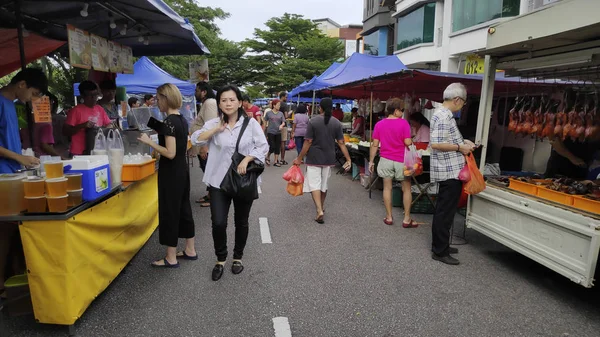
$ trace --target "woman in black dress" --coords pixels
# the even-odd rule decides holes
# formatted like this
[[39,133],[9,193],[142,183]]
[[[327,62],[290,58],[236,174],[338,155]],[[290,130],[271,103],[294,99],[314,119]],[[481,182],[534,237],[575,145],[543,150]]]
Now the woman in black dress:
[[[158,177],[159,223],[159,243],[168,247],[166,257],[152,263],[152,267],[171,268],[180,267],[177,259],[198,260],[194,244],[195,227],[190,202],[190,180],[186,156],[188,137],[188,128],[187,123],[179,111],[182,105],[182,97],[178,88],[172,84],[167,83],[157,89],[156,101],[161,112],[166,112],[167,116],[159,132],[159,144],[154,143],[147,134],[143,134],[138,140],[150,146],[160,154]],[[178,238],[186,238],[185,250],[176,253]]]

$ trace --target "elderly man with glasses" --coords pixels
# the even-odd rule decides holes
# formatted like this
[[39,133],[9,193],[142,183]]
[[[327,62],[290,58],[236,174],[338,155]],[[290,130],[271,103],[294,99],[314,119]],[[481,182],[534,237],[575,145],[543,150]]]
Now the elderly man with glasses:
[[458,253],[457,249],[449,246],[450,230],[454,220],[454,215],[457,209],[462,189],[462,182],[458,179],[461,169],[466,165],[465,156],[475,150],[475,144],[463,138],[453,116],[465,106],[467,94],[465,86],[460,83],[453,83],[446,88],[443,94],[444,101],[442,106],[436,110],[431,119],[430,142],[432,150],[431,159],[431,181],[439,184],[437,203],[432,225],[432,259],[451,265],[458,265],[459,261],[450,255]]

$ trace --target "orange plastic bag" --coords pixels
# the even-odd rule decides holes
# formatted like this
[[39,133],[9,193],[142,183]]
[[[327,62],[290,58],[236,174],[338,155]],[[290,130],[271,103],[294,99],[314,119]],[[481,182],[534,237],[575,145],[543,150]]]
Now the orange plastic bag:
[[475,195],[481,192],[486,188],[486,184],[482,174],[478,168],[473,155],[469,154],[469,155],[465,156],[466,162],[470,175],[471,179],[467,182],[464,183],[464,190],[467,194],[471,195]]
[[283,179],[289,182],[303,184],[304,182],[304,177],[301,170],[299,166],[293,165],[283,174]]
[[299,196],[303,195],[303,183],[300,183],[288,182],[287,187],[286,189],[289,194],[293,196]]

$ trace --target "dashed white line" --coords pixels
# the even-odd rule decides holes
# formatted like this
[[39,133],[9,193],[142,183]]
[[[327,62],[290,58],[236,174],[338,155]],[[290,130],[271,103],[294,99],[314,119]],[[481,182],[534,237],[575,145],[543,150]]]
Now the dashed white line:
[[273,325],[275,332],[275,337],[290,337],[292,336],[288,318],[286,317],[275,317],[277,318],[273,318]]
[[257,186],[258,190],[258,193],[261,194],[262,194],[262,190],[260,186]]
[[259,220],[260,230],[262,242],[263,244],[268,243],[272,243],[272,241],[269,227],[268,223],[268,219],[264,217],[260,217]]

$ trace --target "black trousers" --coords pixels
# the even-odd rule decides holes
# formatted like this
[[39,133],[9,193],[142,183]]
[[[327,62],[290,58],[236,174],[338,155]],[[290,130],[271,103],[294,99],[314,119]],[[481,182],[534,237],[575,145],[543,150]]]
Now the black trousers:
[[274,154],[279,155],[281,152],[281,146],[282,138],[281,134],[267,134],[268,141],[269,147],[269,154]]
[[199,154],[198,156],[200,167],[201,168],[203,172],[205,172],[208,156],[206,160],[202,159],[202,158]]
[[160,244],[170,247],[177,247],[179,237],[187,239],[195,237],[195,227],[190,200],[190,179],[189,174],[186,170],[185,176],[177,181],[173,181],[173,177],[168,174],[162,174],[159,170],[158,182],[159,216],[159,240]]
[[234,210],[235,236],[234,259],[242,259],[248,236],[249,228],[249,216],[253,201],[245,200],[229,196],[220,189],[211,187],[209,190],[211,198],[211,202],[210,206],[211,210],[212,230],[215,252],[218,261],[222,262],[226,261],[228,253],[227,244],[227,234],[226,230],[228,221],[228,216],[231,203],[233,200]]
[[432,252],[439,256],[445,256],[449,255],[448,248],[449,250],[450,229],[452,226],[460,198],[462,189],[462,183],[460,180],[450,179],[439,183],[438,197],[432,224]]

